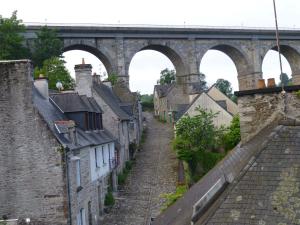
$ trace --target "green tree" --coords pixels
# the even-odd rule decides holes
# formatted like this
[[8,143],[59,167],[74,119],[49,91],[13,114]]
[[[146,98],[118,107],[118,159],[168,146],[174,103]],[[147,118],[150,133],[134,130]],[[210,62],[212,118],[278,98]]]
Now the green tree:
[[233,149],[240,141],[241,140],[240,129],[240,123],[239,116],[234,116],[232,120],[230,125],[225,133],[224,132],[223,144],[226,151]]
[[217,88],[224,94],[228,97],[234,102],[237,103],[237,97],[231,92],[233,91],[231,85],[231,84],[228,80],[222,79],[218,79],[215,84],[216,88]]
[[290,79],[286,73],[282,73],[282,76],[279,78],[283,80],[279,82],[278,86],[281,86],[283,82],[284,87],[285,86],[291,85],[292,81],[292,79]]
[[215,84],[216,88],[217,88],[224,94],[229,97],[233,96],[232,95],[232,89],[231,84],[228,80],[222,79],[218,79]]
[[213,120],[217,114],[204,110],[200,108],[197,108],[198,114],[192,117],[186,116],[180,119],[176,125],[176,137],[173,143],[173,148],[175,149],[178,158],[187,162],[189,166],[191,173],[195,175],[196,168],[200,160],[201,152],[205,151],[209,151],[215,148],[216,139],[218,135],[218,129],[214,127]]
[[149,95],[147,94],[143,94],[145,95],[141,95],[141,104],[144,111],[152,111],[154,108],[153,98],[153,94]]
[[59,80],[63,85],[64,90],[73,89],[75,85],[75,81],[74,80],[70,75],[70,74],[64,65],[64,61],[58,57],[53,57],[49,59],[48,59],[43,62],[43,66],[40,68],[36,67],[34,73],[36,78],[41,74],[45,75],[48,78],[49,82],[49,89],[58,89],[56,88],[56,84]]
[[36,33],[37,37],[34,41],[32,57],[35,66],[42,67],[44,61],[51,58],[52,57],[61,57],[62,55],[63,44],[61,40],[57,37],[57,33],[55,30],[51,29],[50,30],[47,26],[43,26],[40,31]]
[[116,74],[112,74],[107,76],[109,77],[106,79],[106,80],[110,82],[111,82],[112,85],[115,85],[118,81],[118,76]]
[[17,11],[13,11],[11,18],[3,18],[0,14],[0,59],[5,60],[21,59],[28,58],[29,56],[29,50],[23,45],[24,43],[24,39],[21,33],[25,31],[25,27],[21,24],[22,20],[17,19]]
[[170,70],[167,68],[163,70],[160,73],[160,79],[159,81],[160,85],[167,84],[169,84],[173,82],[171,81],[175,81],[176,75],[176,74],[175,70]]

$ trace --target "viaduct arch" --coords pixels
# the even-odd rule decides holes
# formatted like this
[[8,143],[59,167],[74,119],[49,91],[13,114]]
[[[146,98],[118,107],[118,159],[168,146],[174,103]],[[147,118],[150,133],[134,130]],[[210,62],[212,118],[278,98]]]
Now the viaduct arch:
[[[75,50],[83,50],[92,53],[102,61],[107,70],[108,74],[117,74],[119,78],[125,85],[129,86],[129,67],[132,59],[136,53],[145,50],[155,50],[167,56],[173,64],[175,68],[178,81],[184,83],[190,82],[193,76],[201,74],[199,70],[201,61],[206,52],[211,49],[218,50],[229,56],[235,64],[238,74],[239,90],[246,90],[256,88],[257,80],[262,77],[262,63],[266,53],[270,50],[277,50],[274,30],[248,29],[199,28],[167,27],[148,27],[96,26],[92,27],[74,26],[55,26],[49,26],[47,27],[57,29],[59,37],[64,41],[64,51]],[[281,52],[287,59],[290,64],[292,71],[293,84],[300,84],[300,31],[294,30],[281,30]],[[25,38],[29,41],[35,38],[35,34],[42,26],[26,26]]]

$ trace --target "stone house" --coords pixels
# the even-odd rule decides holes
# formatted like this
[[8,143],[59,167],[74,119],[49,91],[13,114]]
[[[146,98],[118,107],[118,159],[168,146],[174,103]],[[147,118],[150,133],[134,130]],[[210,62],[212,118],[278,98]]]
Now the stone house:
[[72,92],[51,94],[49,96],[47,79],[43,78],[38,79],[33,86],[32,69],[30,61],[22,60],[18,61],[8,61],[0,62],[0,98],[1,102],[0,119],[0,139],[1,145],[0,156],[0,214],[10,219],[16,219],[21,222],[30,217],[31,224],[48,224],[59,225],[74,224],[83,225],[88,224],[94,225],[98,224],[104,207],[104,199],[108,186],[116,186],[116,170],[118,154],[115,148],[115,138],[103,128],[102,115],[102,110],[93,98]]
[[201,79],[201,75],[194,75],[193,78],[189,77],[189,80],[182,79],[173,83],[164,85],[155,85],[154,88],[153,98],[154,104],[154,115],[160,119],[169,123],[174,123],[174,116],[176,112],[181,110],[192,102],[197,95],[203,92],[203,87]]
[[[80,94],[92,96],[102,109],[103,111],[103,124],[105,128],[109,129],[113,136],[117,137],[118,141],[117,149],[119,147],[120,155],[120,163],[118,169],[119,173],[124,167],[126,161],[130,160],[133,156],[129,149],[130,143],[139,143],[141,132],[141,109],[138,101],[134,106],[134,102],[128,100],[127,102],[123,101],[116,95],[116,91],[110,82],[101,82],[99,75],[92,75],[92,66],[89,64],[80,64],[75,66],[76,84],[75,90]],[[137,112],[134,110],[137,109]]]
[[220,91],[214,85],[208,90],[203,92],[197,95],[191,103],[187,106],[183,105],[178,110],[175,115],[175,120],[179,121],[181,117],[185,115],[193,116],[199,113],[195,110],[199,107],[208,111],[211,111],[217,114],[213,121],[215,126],[219,127],[223,125],[225,126],[229,126],[232,120],[234,115],[238,114],[238,106],[229,98]]

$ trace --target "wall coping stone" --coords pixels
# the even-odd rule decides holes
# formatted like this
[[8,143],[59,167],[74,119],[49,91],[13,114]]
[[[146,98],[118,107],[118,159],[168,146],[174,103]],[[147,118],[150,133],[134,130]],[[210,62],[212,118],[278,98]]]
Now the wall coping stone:
[[[234,96],[235,94],[238,98],[239,97],[250,95],[261,94],[265,94],[280,93],[282,91],[282,87],[273,87],[269,88],[255,89],[240,91],[234,92]],[[287,92],[292,92],[300,90],[300,85],[294,85],[292,86],[285,86],[284,89]]]

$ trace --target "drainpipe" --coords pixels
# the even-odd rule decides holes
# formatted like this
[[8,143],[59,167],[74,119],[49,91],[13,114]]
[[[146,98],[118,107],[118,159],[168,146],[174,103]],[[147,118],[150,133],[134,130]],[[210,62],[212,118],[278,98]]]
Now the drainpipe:
[[69,168],[68,157],[67,155],[69,151],[70,150],[68,146],[66,146],[65,149],[65,158],[66,168],[66,172],[67,180],[66,178],[67,192],[68,207],[69,221],[69,225],[72,225],[72,217],[71,202],[70,185]]

